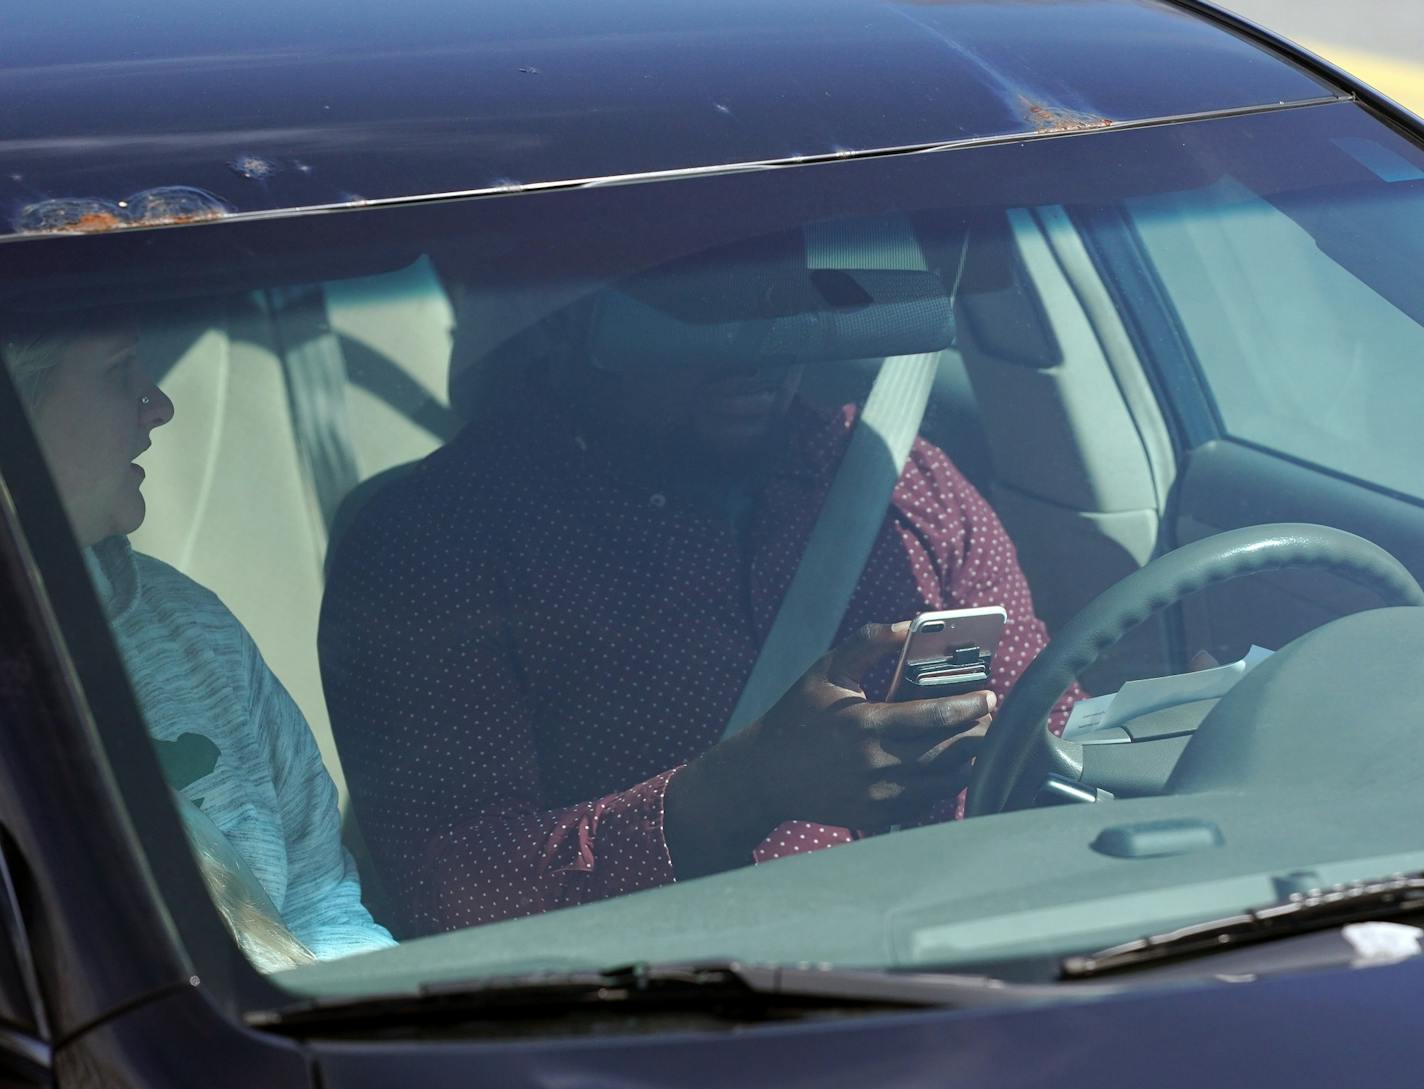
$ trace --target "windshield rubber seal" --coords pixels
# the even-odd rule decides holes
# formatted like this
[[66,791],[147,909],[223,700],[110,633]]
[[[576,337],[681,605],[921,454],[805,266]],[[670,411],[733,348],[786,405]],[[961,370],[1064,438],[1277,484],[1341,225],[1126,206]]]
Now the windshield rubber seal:
[[[941,153],[1056,139],[1083,138],[1110,133],[1291,111],[1355,101],[1358,96],[1344,92],[1301,99],[1112,122],[1085,129],[1019,131],[947,141],[730,163],[725,163],[614,175],[522,183],[512,182],[496,186],[233,213],[217,219],[178,224],[160,224],[122,228],[122,233],[213,228],[229,224],[478,199],[485,199],[572,190],[665,182],[912,155]],[[95,232],[57,231],[0,235],[0,245],[13,245],[40,240],[86,237]]]
[[1268,29],[1262,24],[1222,7],[1210,0],[1165,0],[1170,4],[1210,21],[1292,61],[1312,75],[1338,86],[1346,97],[1355,99],[1375,110],[1419,140],[1424,126],[1424,118],[1344,69],[1316,53]]

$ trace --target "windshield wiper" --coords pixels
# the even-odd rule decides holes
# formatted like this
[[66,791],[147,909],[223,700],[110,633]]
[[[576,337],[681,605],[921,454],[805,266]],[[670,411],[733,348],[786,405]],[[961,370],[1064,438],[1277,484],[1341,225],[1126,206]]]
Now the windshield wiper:
[[1068,980],[1083,979],[1171,960],[1176,960],[1368,920],[1387,919],[1424,911],[1424,873],[1401,875],[1297,893],[1276,904],[1138,939],[1090,954],[1066,958],[1061,965],[1061,978]]
[[875,1010],[1015,1004],[1066,998],[1065,989],[1086,998],[1090,988],[1063,988],[1061,984],[1015,984],[984,976],[751,964],[723,961],[656,964],[642,963],[608,970],[530,974],[421,985],[415,991],[355,997],[321,997],[247,1015],[250,1026],[301,1034],[359,1029],[364,1023],[389,1027],[398,1023],[568,1015],[582,1011],[723,1010],[733,1017],[781,1015],[820,1009]]

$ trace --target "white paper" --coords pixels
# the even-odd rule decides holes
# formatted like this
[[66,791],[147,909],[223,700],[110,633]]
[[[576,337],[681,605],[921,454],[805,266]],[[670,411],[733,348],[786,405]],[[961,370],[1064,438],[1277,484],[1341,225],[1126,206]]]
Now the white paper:
[[1079,701],[1074,707],[1062,736],[1071,741],[1093,731],[1109,729],[1151,712],[1194,701],[1221,698],[1249,671],[1272,654],[1270,650],[1253,645],[1241,660],[1206,670],[1126,682],[1118,692]]
[[1074,704],[1062,735],[1067,740],[1102,728],[1104,719],[1116,697],[1116,692],[1105,695],[1083,699]]
[[1422,952],[1421,941],[1424,937],[1424,930],[1411,926],[1384,921],[1370,921],[1345,925],[1341,933],[1357,954],[1356,963],[1375,963],[1393,961],[1418,955]]

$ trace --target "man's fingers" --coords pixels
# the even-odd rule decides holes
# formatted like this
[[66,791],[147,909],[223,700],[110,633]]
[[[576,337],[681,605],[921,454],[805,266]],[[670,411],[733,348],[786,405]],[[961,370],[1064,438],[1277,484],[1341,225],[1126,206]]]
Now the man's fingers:
[[997,697],[992,691],[982,690],[961,695],[930,700],[911,701],[895,704],[882,704],[875,707],[872,720],[874,728],[887,737],[908,739],[927,738],[950,731],[960,733],[972,727],[982,718],[992,713],[997,704]]
[[880,741],[880,749],[909,773],[918,774],[946,770],[950,765],[968,761],[976,754],[992,720],[990,716],[985,716],[966,728],[947,737],[942,734],[923,734],[913,738],[893,738],[883,735]]
[[957,763],[931,772],[885,780],[875,784],[868,793],[868,800],[877,808],[870,820],[863,822],[866,826],[879,828],[919,818],[929,811],[936,803],[954,798],[964,787],[969,779],[970,769],[967,765]]
[[916,759],[916,763],[927,770],[956,772],[960,766],[974,758],[980,750],[991,719],[986,716],[970,729],[961,734],[948,738],[922,753]]
[[908,633],[909,625],[907,621],[894,624],[866,624],[837,646],[829,655],[826,668],[827,679],[833,684],[852,691],[860,691],[862,677],[889,654],[900,649]]

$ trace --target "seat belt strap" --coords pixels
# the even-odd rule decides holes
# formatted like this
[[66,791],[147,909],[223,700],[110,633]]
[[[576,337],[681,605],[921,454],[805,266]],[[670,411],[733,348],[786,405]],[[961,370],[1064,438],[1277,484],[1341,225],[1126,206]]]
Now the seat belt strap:
[[730,738],[765,713],[832,644],[885,518],[894,489],[925,414],[940,354],[888,357],[881,366],[808,541],[804,554],[723,735]]
[[[794,576],[722,736],[730,738],[765,713],[833,643],[890,506],[893,492],[923,419],[942,353],[936,352],[883,359]],[[923,251],[908,220],[809,224],[805,229],[807,265],[812,268],[927,269]]]
[[331,324],[324,292],[320,286],[278,287],[267,291],[267,300],[292,412],[294,434],[306,468],[320,517],[323,546],[341,501],[360,481],[352,426],[347,407],[347,370],[344,354]]
[[[881,365],[792,580],[724,732],[724,738],[734,735],[765,713],[832,644],[890,506],[892,494],[924,416],[941,356],[937,352],[886,358]],[[919,242],[907,221],[896,226],[883,221],[815,224],[804,229],[808,264],[812,268],[926,269],[926,264]]]

